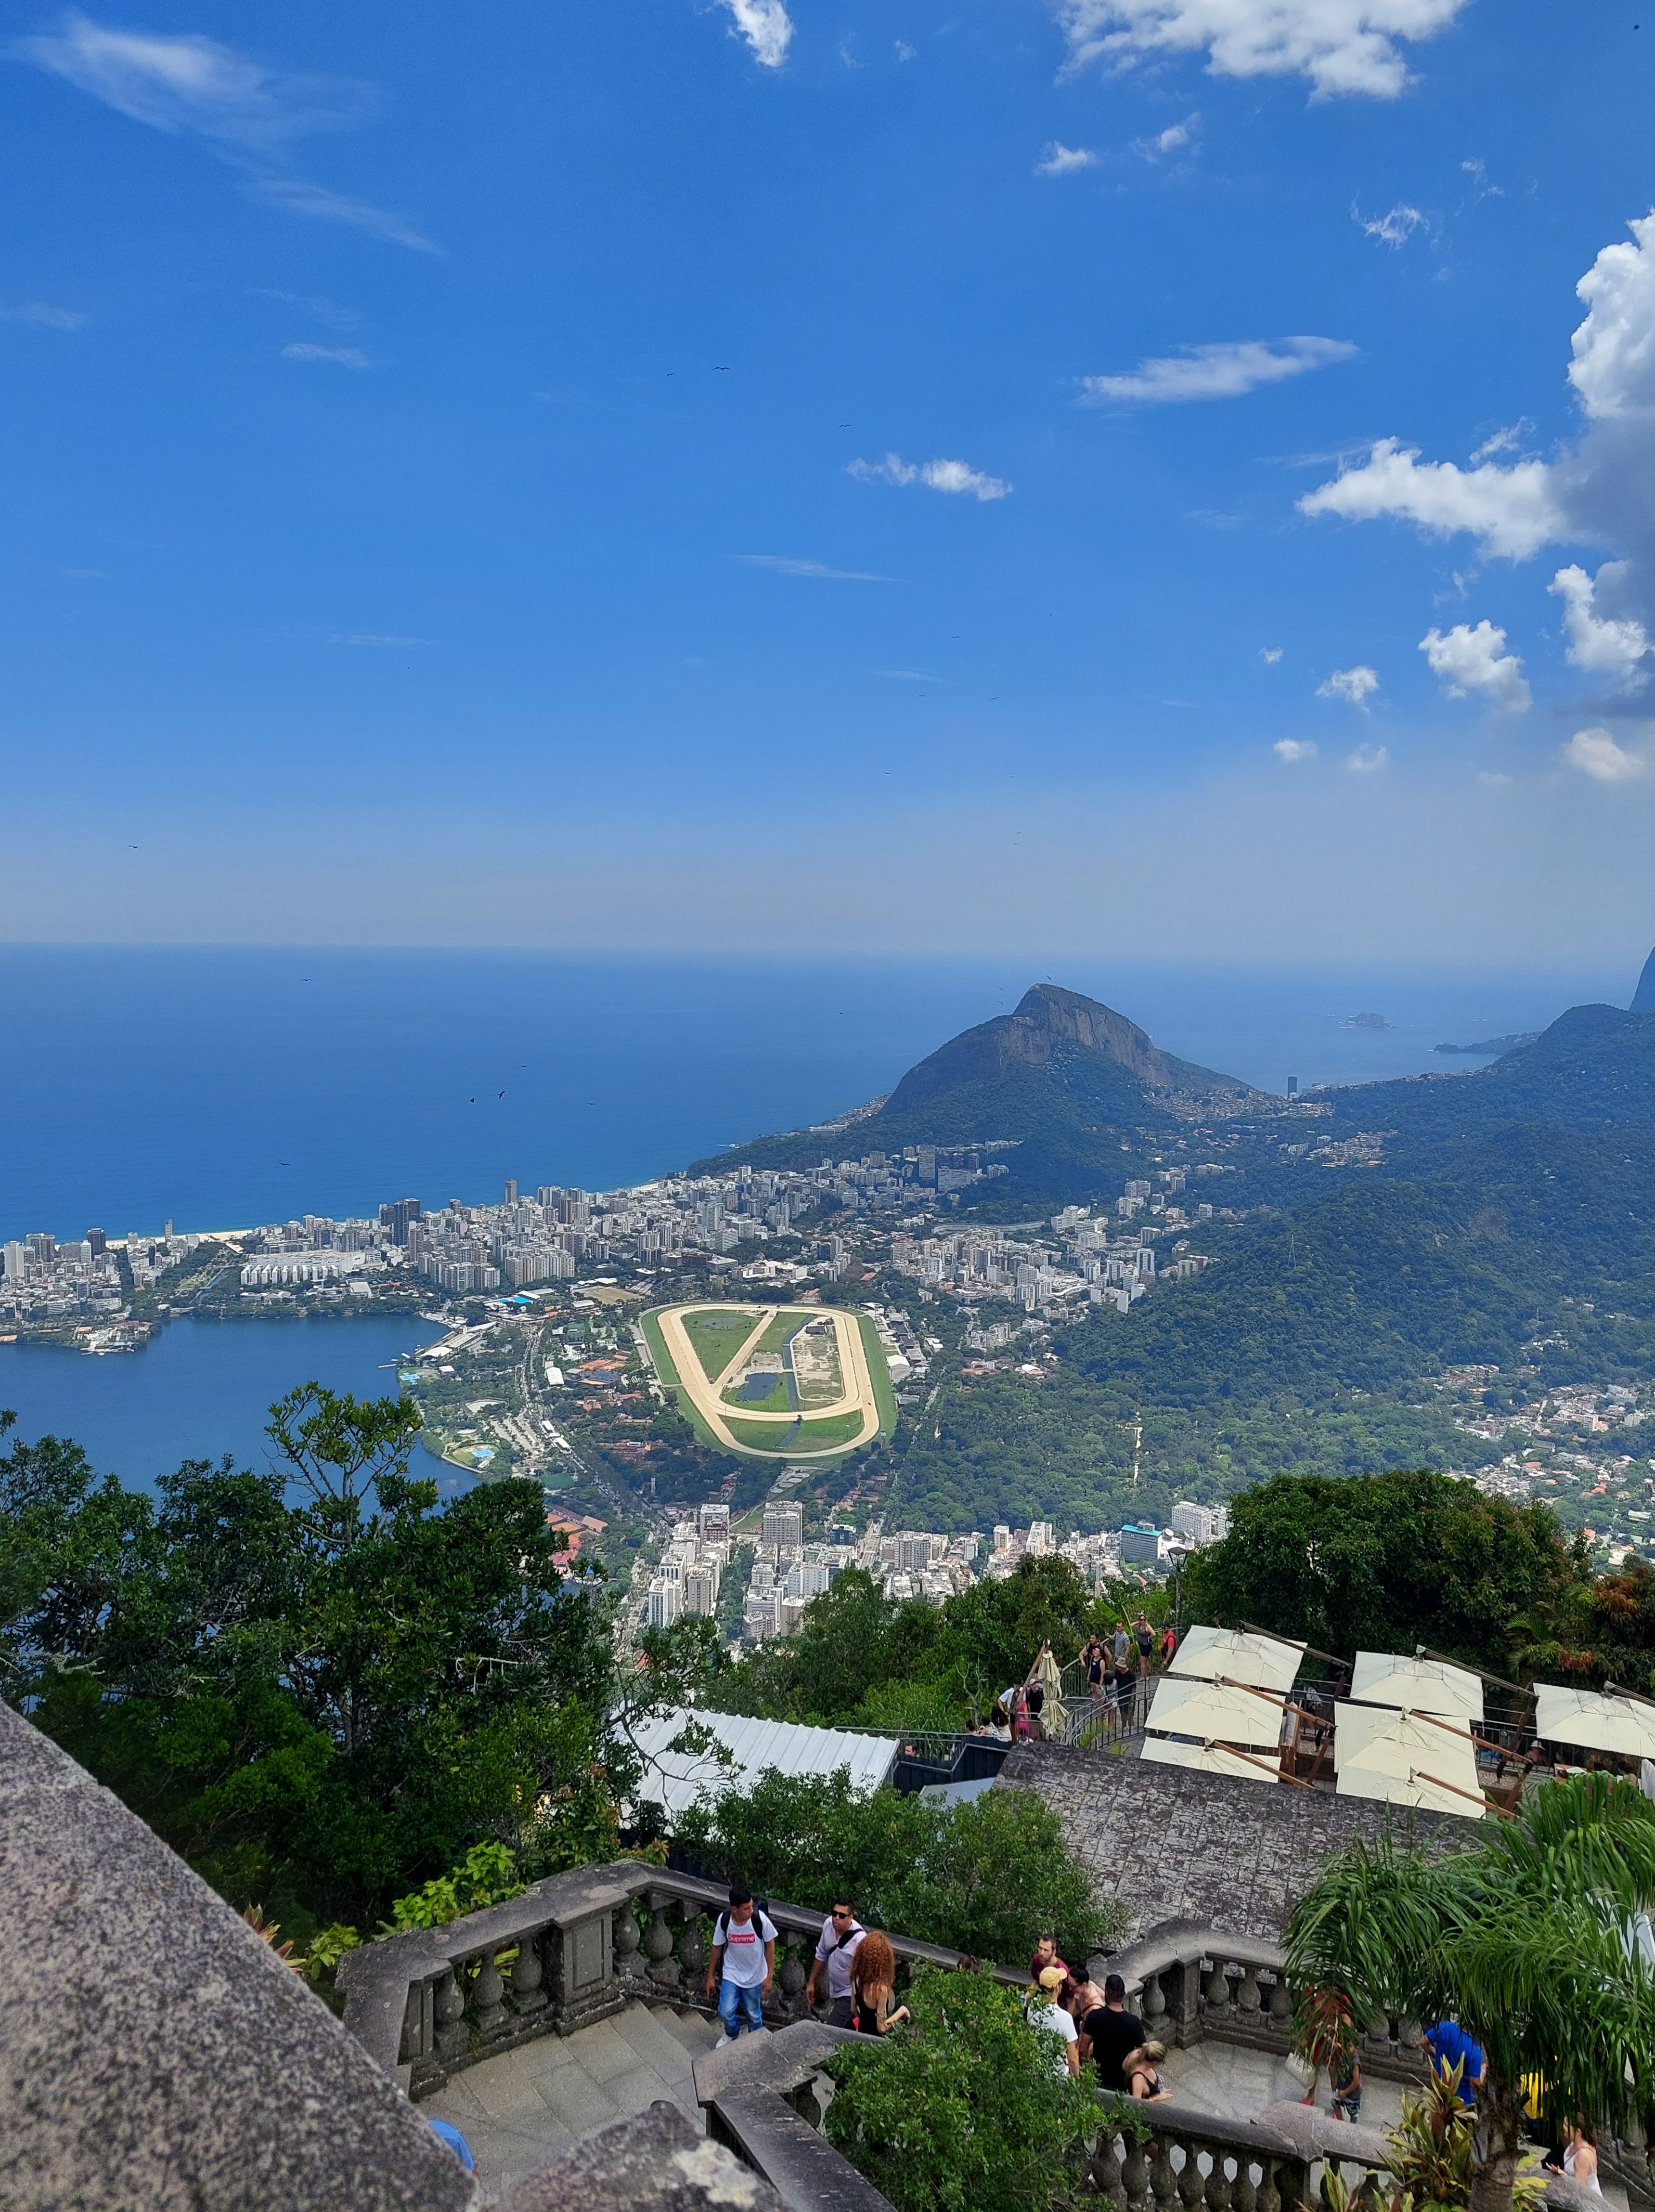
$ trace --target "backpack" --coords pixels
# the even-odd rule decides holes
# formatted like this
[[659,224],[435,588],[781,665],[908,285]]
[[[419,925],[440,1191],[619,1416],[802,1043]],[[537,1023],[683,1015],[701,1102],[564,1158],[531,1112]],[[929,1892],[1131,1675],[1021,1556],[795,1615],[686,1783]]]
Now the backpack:
[[[726,1948],[731,1912],[727,1908],[718,1915],[715,1928],[714,1948]],[[767,1899],[755,1896],[752,1900],[755,1923],[762,1917],[767,1917]],[[776,1940],[779,1940],[779,1929]]]

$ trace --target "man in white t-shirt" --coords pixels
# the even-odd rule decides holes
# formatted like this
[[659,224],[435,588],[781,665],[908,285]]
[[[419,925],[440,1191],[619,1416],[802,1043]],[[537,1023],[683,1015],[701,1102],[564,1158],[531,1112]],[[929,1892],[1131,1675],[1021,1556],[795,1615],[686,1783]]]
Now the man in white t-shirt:
[[824,1922],[806,1988],[807,2004],[815,2006],[820,1981],[825,1974],[828,2025],[846,2029],[851,2027],[853,2002],[851,1978],[851,1963],[865,1933],[848,1900],[836,1900]]
[[1052,2058],[1054,2071],[1061,2077],[1078,2078],[1077,2028],[1070,2011],[1058,2001],[1067,1977],[1063,1968],[1054,1966],[1043,1969],[1039,1977],[1039,1989],[1026,2000],[1025,2014],[1029,2025],[1040,2034],[1052,2039]]
[[718,1919],[706,1985],[707,1998],[716,1997],[724,2032],[717,2049],[736,2040],[744,2027],[749,2033],[757,2033],[762,2026],[761,2002],[772,1986],[777,1928],[763,1912],[756,1911],[750,1891],[737,1884],[730,1891],[728,1909]]

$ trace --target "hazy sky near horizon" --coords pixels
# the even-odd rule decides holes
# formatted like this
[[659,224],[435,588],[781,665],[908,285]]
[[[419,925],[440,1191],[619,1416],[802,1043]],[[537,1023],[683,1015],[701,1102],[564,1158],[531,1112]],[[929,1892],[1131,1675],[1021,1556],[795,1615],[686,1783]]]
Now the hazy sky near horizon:
[[130,0],[117,14],[14,10],[0,63],[0,173],[13,215],[0,255],[6,854],[0,932],[15,939],[938,951],[1030,947],[1109,956],[1640,962],[1655,934],[1655,15],[1599,0],[626,0],[546,9]]

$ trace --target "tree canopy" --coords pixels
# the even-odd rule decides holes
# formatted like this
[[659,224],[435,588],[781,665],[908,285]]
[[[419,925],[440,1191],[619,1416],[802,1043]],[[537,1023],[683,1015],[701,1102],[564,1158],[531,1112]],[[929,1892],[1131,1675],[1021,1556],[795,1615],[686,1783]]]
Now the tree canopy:
[[1246,1622],[1347,1657],[1359,1648],[1409,1653],[1423,1641],[1452,1657],[1500,1673],[1510,1664],[1511,1623],[1532,1608],[1554,1602],[1585,1573],[1544,1505],[1519,1506],[1479,1492],[1470,1482],[1429,1472],[1398,1472],[1365,1477],[1279,1476],[1234,1499],[1229,1536],[1192,1556],[1185,1571],[1185,1616],[1231,1627]]
[[605,1720],[611,1669],[606,1614],[592,1577],[565,1575],[564,1537],[548,1528],[537,1486],[480,1485],[439,1510],[436,1486],[407,1471],[416,1421],[399,1400],[361,1403],[311,1386],[274,1407],[269,1432],[284,1463],[264,1474],[194,1461],[163,1480],[155,1498],[94,1478],[83,1451],[56,1438],[15,1444],[0,1461],[0,1680],[6,1695],[143,1817],[233,1903],[263,1902],[300,1936],[312,1920],[367,1919],[391,1896],[442,1873],[479,1840],[508,1844],[531,1874],[609,1853],[624,1774]]

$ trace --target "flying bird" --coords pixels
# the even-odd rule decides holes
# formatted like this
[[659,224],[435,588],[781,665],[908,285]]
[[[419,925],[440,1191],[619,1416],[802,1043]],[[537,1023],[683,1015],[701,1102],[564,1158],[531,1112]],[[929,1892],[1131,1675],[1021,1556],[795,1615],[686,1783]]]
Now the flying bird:
[[715,373],[730,373],[730,365],[724,364],[714,364]]

